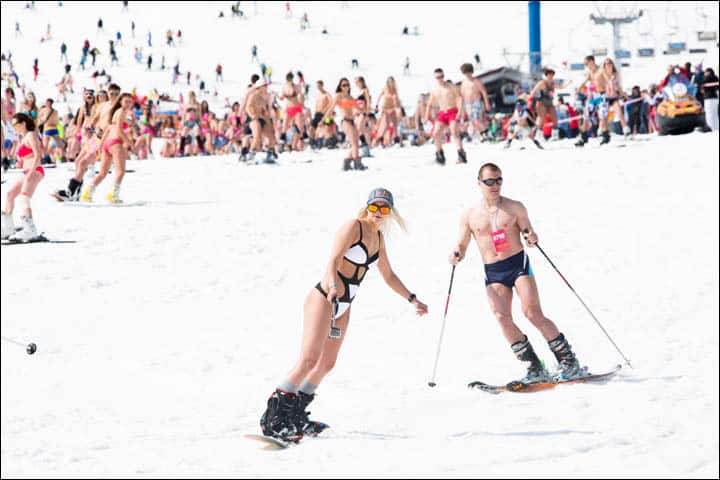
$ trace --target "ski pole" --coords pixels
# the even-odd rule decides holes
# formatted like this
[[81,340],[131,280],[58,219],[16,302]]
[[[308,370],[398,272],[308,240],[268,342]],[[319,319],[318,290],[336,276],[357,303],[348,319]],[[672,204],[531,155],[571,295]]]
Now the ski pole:
[[[432,376],[431,381],[427,383],[431,388],[436,386],[435,380],[441,347],[444,331],[446,319],[449,303],[452,287],[456,265],[453,265],[452,267],[450,283],[445,308],[441,330],[436,355]],[[459,257],[459,252],[454,252],[455,257]]]
[[[535,243],[535,245],[562,279],[590,315],[598,325],[602,331],[615,348],[620,354],[630,368],[633,368],[629,361],[613,340],[600,322],[577,293],[567,280],[558,269],[540,246],[539,243]],[[528,229],[524,229],[523,232],[525,239],[527,239]]]
[[31,355],[35,353],[37,349],[37,347],[35,343],[30,343],[26,345],[22,343],[7,337],[3,336],[2,335],[2,340],[22,347],[25,347],[26,349],[27,354]]

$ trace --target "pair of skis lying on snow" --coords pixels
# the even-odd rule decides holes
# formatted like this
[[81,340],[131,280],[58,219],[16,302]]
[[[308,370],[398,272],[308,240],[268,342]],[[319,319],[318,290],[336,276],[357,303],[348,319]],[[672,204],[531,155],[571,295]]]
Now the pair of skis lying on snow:
[[[560,385],[576,384],[581,383],[601,383],[609,380],[619,372],[622,366],[617,364],[613,369],[607,372],[598,374],[591,374],[572,379],[544,382],[526,383],[519,381],[513,381],[503,385],[492,385],[479,381],[475,381],[468,384],[469,388],[477,389],[486,392],[494,394],[499,394],[505,392],[528,393],[537,392],[552,389]],[[246,434],[245,437],[259,442],[267,449],[274,450],[287,448],[292,445],[300,443],[302,436],[297,438],[284,440],[279,438],[254,434]]]

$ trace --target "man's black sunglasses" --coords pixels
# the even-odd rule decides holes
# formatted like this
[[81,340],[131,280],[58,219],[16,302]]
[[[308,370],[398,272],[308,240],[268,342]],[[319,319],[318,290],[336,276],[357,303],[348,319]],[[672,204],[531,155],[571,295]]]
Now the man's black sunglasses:
[[501,177],[496,177],[498,178],[494,178],[484,179],[486,180],[478,179],[487,186],[492,186],[496,184],[500,186],[503,182],[503,178]]

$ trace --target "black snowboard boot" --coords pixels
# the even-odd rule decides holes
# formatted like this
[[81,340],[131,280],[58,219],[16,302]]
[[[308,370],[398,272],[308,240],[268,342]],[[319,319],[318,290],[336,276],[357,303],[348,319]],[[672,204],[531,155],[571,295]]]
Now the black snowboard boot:
[[357,158],[353,160],[354,164],[354,169],[362,171],[367,170],[368,167],[361,162],[363,161],[359,158]]
[[310,412],[306,410],[307,406],[314,400],[315,394],[307,394],[301,391],[298,394],[298,400],[295,419],[295,424],[298,432],[311,436],[315,436],[322,432],[324,429],[329,428],[327,424],[309,419]]
[[600,141],[600,145],[602,145],[606,144],[610,142],[610,134],[608,130],[607,130],[601,133],[602,140]]
[[298,437],[302,437],[302,433],[298,431],[295,422],[296,411],[298,407],[298,395],[277,389],[268,399],[267,408],[260,420],[260,424],[264,435],[275,437],[287,440],[292,440]]
[[588,142],[588,136],[587,132],[582,131],[580,135],[580,139],[575,143],[575,146],[582,147]]
[[71,201],[75,201],[79,200],[79,197],[82,189],[83,183],[82,181],[78,181],[71,177],[68,187],[67,192],[69,197]]

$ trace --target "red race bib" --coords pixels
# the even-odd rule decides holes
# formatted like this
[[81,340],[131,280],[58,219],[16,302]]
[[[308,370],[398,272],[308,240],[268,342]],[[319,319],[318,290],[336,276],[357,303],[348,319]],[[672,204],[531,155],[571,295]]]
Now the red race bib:
[[501,252],[506,250],[510,247],[505,230],[503,228],[492,233],[492,238],[496,252]]

